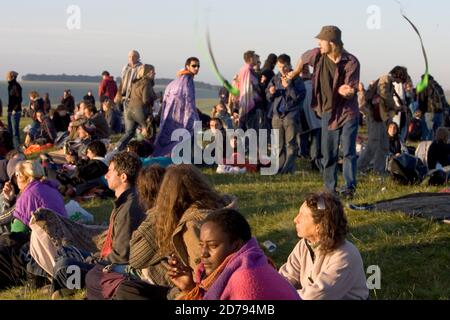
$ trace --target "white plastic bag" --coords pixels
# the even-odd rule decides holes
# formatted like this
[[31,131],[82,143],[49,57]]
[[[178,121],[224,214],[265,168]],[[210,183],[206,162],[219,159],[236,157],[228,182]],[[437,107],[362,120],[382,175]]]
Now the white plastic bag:
[[66,210],[68,214],[69,219],[75,222],[77,222],[83,224],[91,224],[95,221],[93,215],[81,207],[79,203],[77,201],[71,200],[70,202],[65,205]]

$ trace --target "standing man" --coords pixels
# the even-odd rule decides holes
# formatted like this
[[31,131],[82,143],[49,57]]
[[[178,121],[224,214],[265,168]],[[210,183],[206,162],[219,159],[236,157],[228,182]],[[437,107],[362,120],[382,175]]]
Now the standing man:
[[200,63],[199,59],[195,57],[187,58],[184,69],[178,73],[178,78],[171,82],[167,87],[164,96],[161,113],[160,131],[156,139],[153,156],[156,157],[171,157],[172,150],[178,143],[171,140],[172,131],[179,129],[187,129],[194,137],[194,125],[196,121],[201,121],[196,106],[194,78],[199,72],[200,67]]
[[6,76],[6,80],[8,81],[8,94],[9,98],[8,103],[8,128],[9,132],[13,139],[14,148],[18,150],[20,143],[20,127],[19,129],[21,115],[22,111],[22,100],[23,102],[22,93],[22,88],[17,81],[18,72],[13,71],[9,71]]
[[113,78],[108,71],[104,71],[102,74],[102,81],[100,85],[99,86],[98,95],[100,99],[104,96],[108,97],[111,101],[113,101],[118,91],[117,85]]
[[135,50],[131,50],[128,55],[128,64],[123,68],[122,73],[121,83],[115,98],[116,105],[122,104],[125,110],[129,101],[128,101],[130,97],[131,93],[131,87],[132,83],[137,77],[139,69],[142,65],[140,58],[140,54]]
[[63,98],[61,101],[61,104],[65,106],[66,110],[71,114],[69,115],[73,115],[75,110],[75,102],[74,98],[71,93],[71,90],[68,89],[64,91]]
[[240,92],[239,105],[239,114],[240,118],[239,127],[244,130],[251,129],[258,130],[258,121],[255,107],[258,102],[262,100],[259,94],[259,84],[258,77],[254,70],[257,65],[257,56],[254,51],[248,51],[244,53],[244,65],[241,69],[239,75],[239,88]]
[[357,58],[346,51],[343,46],[341,30],[335,26],[325,26],[316,38],[319,39],[319,48],[313,49],[303,54],[295,70],[289,76],[293,78],[301,73],[304,64],[308,64],[314,67],[313,80],[313,86],[314,90],[312,106],[316,113],[322,120],[322,147],[325,187],[331,192],[336,192],[339,154],[339,148],[342,144],[344,156],[343,172],[345,185],[339,192],[346,198],[353,197],[357,184],[356,178],[357,164],[356,143],[359,121],[359,111],[356,93],[358,88],[360,77],[360,64]]
[[288,73],[292,71],[290,56],[283,54],[277,58],[279,73],[270,81],[267,91],[267,99],[271,104],[271,108],[269,112],[269,118],[272,118],[272,127],[279,130],[279,138],[278,145],[275,149],[278,151],[279,167],[279,174],[285,174],[294,173],[295,167],[296,154],[298,148],[296,138],[299,131],[298,124],[298,120],[301,108],[306,95],[306,90],[303,81],[300,77],[296,77],[291,80],[287,79]]
[[87,94],[83,97],[83,101],[84,100],[88,102],[94,106],[96,106],[96,101],[91,90],[89,90]]
[[155,74],[155,70],[154,66],[145,64],[140,67],[137,75],[131,86],[131,89],[124,115],[125,119],[125,133],[116,145],[116,149],[120,151],[124,150],[135,135],[138,127],[142,128],[143,135],[147,136],[147,120],[150,114],[152,117],[152,108],[153,104],[156,99],[156,95],[153,89]]

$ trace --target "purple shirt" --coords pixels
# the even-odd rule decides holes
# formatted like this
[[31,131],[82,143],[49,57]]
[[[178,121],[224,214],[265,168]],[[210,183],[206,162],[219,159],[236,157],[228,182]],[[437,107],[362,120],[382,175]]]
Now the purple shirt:
[[46,180],[42,182],[35,180],[29,184],[18,198],[13,216],[24,224],[28,226],[32,215],[35,211],[41,208],[49,209],[62,216],[67,217],[67,213],[66,211],[63,197],[57,188],[57,183],[49,180]]
[[[344,50],[340,61],[336,64],[336,68],[333,80],[333,92],[331,118],[328,124],[329,130],[335,130],[342,127],[348,121],[359,117],[359,109],[356,93],[352,98],[348,99],[341,96],[338,91],[340,87],[345,84],[351,86],[357,93],[360,79],[360,64],[357,58]],[[314,70],[312,81],[313,81],[313,94],[311,106],[320,118],[322,114],[322,107],[320,81],[320,73],[321,67],[324,62],[324,55],[322,55],[319,48],[305,52],[302,56],[303,63],[312,66]]]

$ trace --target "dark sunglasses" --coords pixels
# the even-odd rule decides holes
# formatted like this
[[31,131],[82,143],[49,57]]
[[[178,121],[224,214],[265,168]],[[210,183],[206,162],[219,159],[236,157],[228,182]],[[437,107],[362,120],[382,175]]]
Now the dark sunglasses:
[[192,68],[200,68],[200,65],[191,65]]

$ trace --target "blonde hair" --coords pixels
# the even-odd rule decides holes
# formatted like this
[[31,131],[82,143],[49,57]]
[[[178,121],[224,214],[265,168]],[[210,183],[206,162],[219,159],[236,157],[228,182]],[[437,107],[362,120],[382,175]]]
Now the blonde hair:
[[26,160],[28,161],[23,161],[18,163],[16,166],[16,170],[17,174],[21,176],[26,178],[28,180],[42,180],[45,178],[45,174],[44,169],[40,163],[36,161]]

